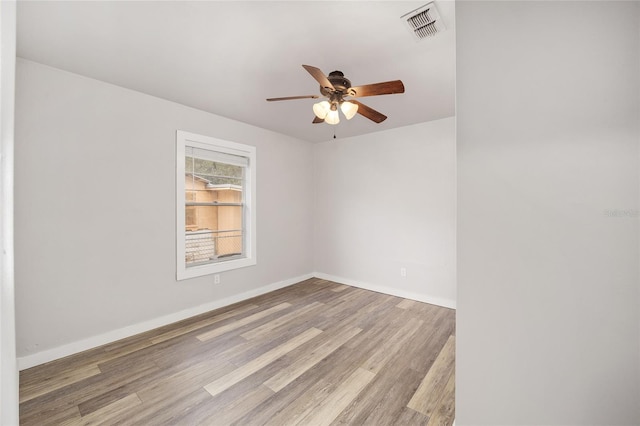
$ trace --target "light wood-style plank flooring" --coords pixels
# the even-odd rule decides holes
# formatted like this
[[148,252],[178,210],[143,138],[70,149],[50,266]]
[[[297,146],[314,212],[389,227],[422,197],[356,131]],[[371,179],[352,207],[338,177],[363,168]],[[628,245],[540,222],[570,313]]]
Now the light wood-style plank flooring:
[[20,376],[20,420],[23,425],[312,425],[451,425],[454,417],[454,397],[455,311],[448,309],[313,278],[289,287],[107,345],[23,371]]

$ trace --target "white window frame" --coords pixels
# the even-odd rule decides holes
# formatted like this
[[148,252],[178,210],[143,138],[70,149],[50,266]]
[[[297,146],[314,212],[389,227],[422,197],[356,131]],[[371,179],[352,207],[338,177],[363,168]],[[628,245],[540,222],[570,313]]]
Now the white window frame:
[[[180,280],[218,273],[235,269],[256,265],[257,261],[256,252],[256,147],[196,134],[177,129],[176,136],[176,236],[177,260],[177,280]],[[248,158],[249,164],[246,169],[244,195],[244,209],[245,213],[243,218],[244,238],[244,257],[217,262],[186,267],[185,258],[186,247],[185,222],[185,159],[186,147],[191,147],[239,156]]]

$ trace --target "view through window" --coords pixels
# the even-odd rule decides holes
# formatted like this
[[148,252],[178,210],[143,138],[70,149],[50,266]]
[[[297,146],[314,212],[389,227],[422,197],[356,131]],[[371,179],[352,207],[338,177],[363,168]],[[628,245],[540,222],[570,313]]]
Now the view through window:
[[255,147],[230,142],[179,131],[177,135],[178,151],[177,179],[178,197],[177,229],[178,253],[178,279],[188,278],[255,264],[255,211],[254,207],[255,193]]
[[[187,265],[205,262],[213,262],[235,256],[243,256],[244,180],[244,166],[214,161],[204,158],[198,158],[198,149],[188,148],[185,157],[185,261]],[[235,162],[240,163],[245,160],[240,156]]]

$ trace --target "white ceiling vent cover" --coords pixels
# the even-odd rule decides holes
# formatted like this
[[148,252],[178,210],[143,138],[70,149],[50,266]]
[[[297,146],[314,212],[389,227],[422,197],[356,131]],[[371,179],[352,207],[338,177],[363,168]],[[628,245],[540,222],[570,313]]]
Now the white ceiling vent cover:
[[410,31],[418,41],[426,38],[431,37],[445,30],[446,28],[435,6],[434,2],[431,2],[406,14],[401,17],[406,23]]

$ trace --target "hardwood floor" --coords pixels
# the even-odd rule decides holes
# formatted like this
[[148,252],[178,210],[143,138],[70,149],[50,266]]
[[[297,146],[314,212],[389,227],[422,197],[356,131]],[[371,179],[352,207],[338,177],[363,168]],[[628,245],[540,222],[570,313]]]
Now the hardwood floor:
[[342,285],[314,278],[289,287],[120,341],[23,371],[20,375],[20,423],[26,425],[166,425],[339,425],[451,425],[454,417],[455,310],[449,309]]

